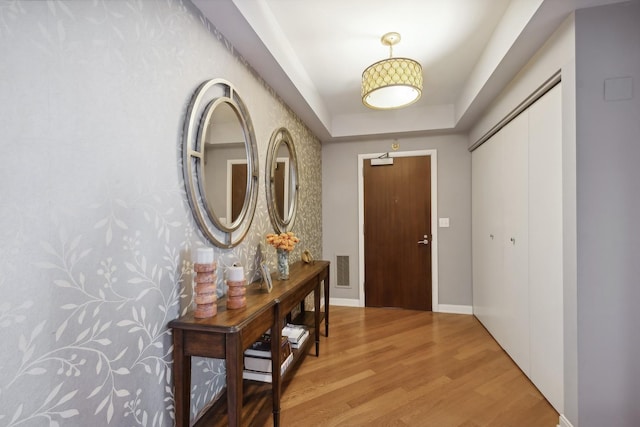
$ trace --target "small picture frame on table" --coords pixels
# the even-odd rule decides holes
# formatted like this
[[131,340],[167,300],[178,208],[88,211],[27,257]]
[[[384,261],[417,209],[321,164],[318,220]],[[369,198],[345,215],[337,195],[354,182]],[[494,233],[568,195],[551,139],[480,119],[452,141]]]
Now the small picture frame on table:
[[269,293],[272,291],[273,287],[271,275],[269,269],[269,268],[266,262],[263,262],[259,265],[261,266],[261,270],[263,281],[266,285],[267,290]]

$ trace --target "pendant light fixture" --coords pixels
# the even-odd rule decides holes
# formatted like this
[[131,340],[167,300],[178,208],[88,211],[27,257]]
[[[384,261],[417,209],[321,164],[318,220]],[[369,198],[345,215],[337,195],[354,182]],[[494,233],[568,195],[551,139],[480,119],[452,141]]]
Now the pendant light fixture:
[[401,108],[415,103],[421,96],[423,83],[422,68],[418,62],[409,58],[393,57],[393,46],[400,41],[400,34],[396,32],[391,32],[383,35],[381,41],[383,45],[389,46],[390,52],[390,58],[379,61],[366,68],[362,75],[362,101],[368,108],[383,110]]

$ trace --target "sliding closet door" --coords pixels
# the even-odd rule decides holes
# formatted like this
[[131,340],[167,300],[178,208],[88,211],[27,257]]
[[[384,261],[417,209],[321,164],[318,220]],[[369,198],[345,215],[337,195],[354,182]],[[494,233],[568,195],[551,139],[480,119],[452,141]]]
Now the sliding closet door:
[[529,221],[530,239],[529,271],[531,334],[531,379],[554,407],[561,413],[563,412],[563,317],[562,186],[562,151],[561,86],[559,84],[529,108],[530,136],[529,156],[530,168],[529,203],[530,207]]
[[490,159],[486,144],[477,148],[472,155],[472,255],[473,297],[473,314],[486,326],[489,321],[489,308],[490,300],[486,286],[487,278],[487,252],[486,247],[489,233],[487,221],[489,207],[486,196],[488,178],[486,172]]
[[498,342],[559,412],[563,412],[564,379],[563,374],[563,332],[562,165],[561,86],[557,85],[472,153],[473,237],[473,271],[474,313]]
[[[500,183],[502,157],[500,143],[484,144],[474,151],[472,157],[472,209],[474,213],[472,220],[473,285],[473,309],[476,316],[494,336],[499,323],[500,285],[502,278],[502,250],[499,237],[502,227],[502,217]],[[494,141],[499,140],[500,136],[494,136]]]
[[500,324],[505,328],[505,349],[524,372],[529,374],[529,288],[528,263],[529,249],[528,208],[529,166],[528,156],[529,136],[528,115],[526,110],[503,128],[503,168],[501,183],[503,199],[502,207],[503,211],[504,231],[501,244],[503,249],[504,275],[502,290],[504,297]]
[[474,313],[492,335],[524,371],[528,373],[529,365],[528,296],[527,233],[528,204],[527,191],[528,184],[527,133],[528,122],[526,112],[516,118],[473,152],[472,163],[473,255]]

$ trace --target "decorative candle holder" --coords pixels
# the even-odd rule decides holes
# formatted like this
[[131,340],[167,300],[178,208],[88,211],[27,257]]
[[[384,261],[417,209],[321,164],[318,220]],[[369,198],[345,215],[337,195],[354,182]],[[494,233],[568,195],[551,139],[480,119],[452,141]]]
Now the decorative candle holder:
[[215,272],[216,268],[216,263],[202,264],[197,263],[193,265],[196,272],[195,283],[195,301],[196,305],[195,314],[195,318],[205,318],[215,316],[217,313],[217,304],[216,285],[217,277]]
[[246,281],[244,277],[244,272],[242,266],[232,266],[227,269],[227,281],[226,283],[228,287],[227,296],[227,309],[239,309],[246,306]]
[[194,318],[206,318],[215,316],[217,313],[217,303],[216,284],[217,280],[216,269],[217,265],[213,260],[213,249],[209,248],[199,248],[197,254],[197,259],[193,266],[196,273],[195,280],[195,299],[196,306]]

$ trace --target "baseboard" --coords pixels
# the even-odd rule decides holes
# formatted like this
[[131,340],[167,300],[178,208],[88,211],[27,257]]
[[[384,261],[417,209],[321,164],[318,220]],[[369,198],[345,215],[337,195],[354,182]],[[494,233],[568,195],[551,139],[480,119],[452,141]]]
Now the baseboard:
[[466,305],[456,305],[442,304],[438,304],[437,310],[433,310],[440,313],[463,314],[470,315],[474,313],[473,312],[472,306]]
[[[472,306],[463,305],[459,305],[439,304],[434,310],[434,312],[446,313],[455,314],[464,314],[469,315],[473,314]],[[362,307],[357,299],[337,298],[330,298],[330,305],[338,306],[355,307]]]
[[561,414],[559,418],[559,422],[558,427],[573,427],[573,426],[570,421],[566,418],[564,414]]
[[357,307],[361,307],[359,303],[359,300],[355,299],[337,298],[330,298],[330,305],[335,306]]

